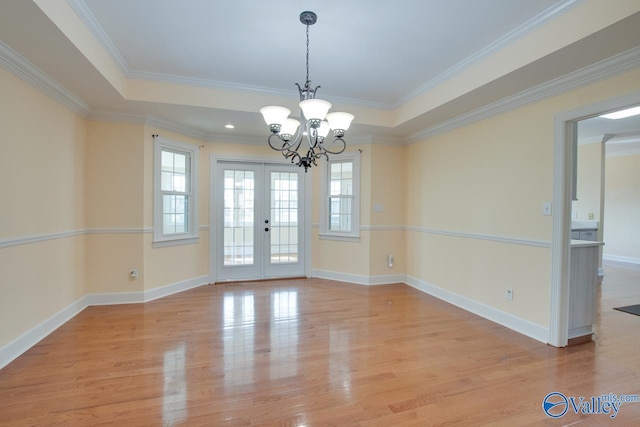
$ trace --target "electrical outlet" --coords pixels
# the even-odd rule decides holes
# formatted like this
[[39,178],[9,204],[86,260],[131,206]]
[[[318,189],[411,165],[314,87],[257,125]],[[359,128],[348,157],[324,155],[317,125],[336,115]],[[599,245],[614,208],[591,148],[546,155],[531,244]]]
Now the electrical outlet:
[[388,254],[388,266],[389,268],[393,268],[394,264],[394,255],[392,254]]
[[505,292],[505,298],[508,300],[513,300],[513,289],[508,287]]
[[129,277],[134,280],[136,280],[138,277],[138,271],[136,270],[131,270],[129,274]]

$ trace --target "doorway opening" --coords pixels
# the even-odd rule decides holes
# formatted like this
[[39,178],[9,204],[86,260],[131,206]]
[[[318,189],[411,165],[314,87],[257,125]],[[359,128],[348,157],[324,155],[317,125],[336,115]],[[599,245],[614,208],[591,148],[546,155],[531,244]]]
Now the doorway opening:
[[552,259],[551,305],[550,312],[549,344],[558,347],[563,347],[567,345],[569,332],[569,308],[571,295],[569,291],[571,262],[570,261],[572,206],[572,201],[575,187],[577,170],[578,122],[596,117],[606,113],[624,109],[640,104],[640,92],[635,92],[624,96],[556,115],[555,120],[554,187]]

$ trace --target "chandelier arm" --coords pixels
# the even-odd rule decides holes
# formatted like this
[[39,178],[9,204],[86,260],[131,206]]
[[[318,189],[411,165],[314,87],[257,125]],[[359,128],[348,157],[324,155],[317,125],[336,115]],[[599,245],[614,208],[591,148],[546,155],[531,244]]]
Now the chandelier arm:
[[[268,138],[268,143],[270,147],[274,150],[284,152],[290,149],[291,145],[287,142],[282,140],[279,134],[273,133],[271,133]],[[272,143],[272,138],[277,139],[278,143],[282,143],[282,147],[280,148],[276,146]]]
[[323,151],[327,153],[335,155],[340,154],[344,152],[346,148],[346,141],[341,137],[336,137],[332,142],[332,144],[337,144],[335,143],[340,142],[341,144],[340,148],[336,151],[329,149],[323,144],[321,144]]

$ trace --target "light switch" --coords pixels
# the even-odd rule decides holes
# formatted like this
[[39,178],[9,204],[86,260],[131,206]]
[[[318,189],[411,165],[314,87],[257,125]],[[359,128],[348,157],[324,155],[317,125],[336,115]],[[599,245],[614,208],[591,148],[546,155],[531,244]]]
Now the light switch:
[[374,203],[373,210],[374,212],[379,213],[384,211],[384,207],[383,204],[376,203],[375,205]]
[[552,212],[552,207],[551,202],[545,202],[543,203],[542,212],[543,216],[551,216]]

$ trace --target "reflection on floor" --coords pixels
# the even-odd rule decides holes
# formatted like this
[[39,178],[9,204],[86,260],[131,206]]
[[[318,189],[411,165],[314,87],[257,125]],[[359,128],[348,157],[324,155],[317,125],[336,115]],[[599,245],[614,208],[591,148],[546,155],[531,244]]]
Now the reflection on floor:
[[[266,425],[289,426],[318,425],[354,426],[496,425],[545,425],[552,421],[543,410],[542,401],[551,391],[588,399],[604,394],[640,394],[640,359],[637,355],[637,344],[640,340],[640,317],[612,310],[614,306],[640,302],[640,269],[618,264],[606,264],[595,341],[565,349],[552,348],[401,284],[369,287],[316,279],[204,286],[148,303],[88,308],[0,372],[0,425],[134,425],[243,426]],[[584,414],[569,410],[558,422],[565,424],[603,425],[611,421],[608,414]],[[618,425],[640,425],[640,403],[625,403],[614,419]]]

